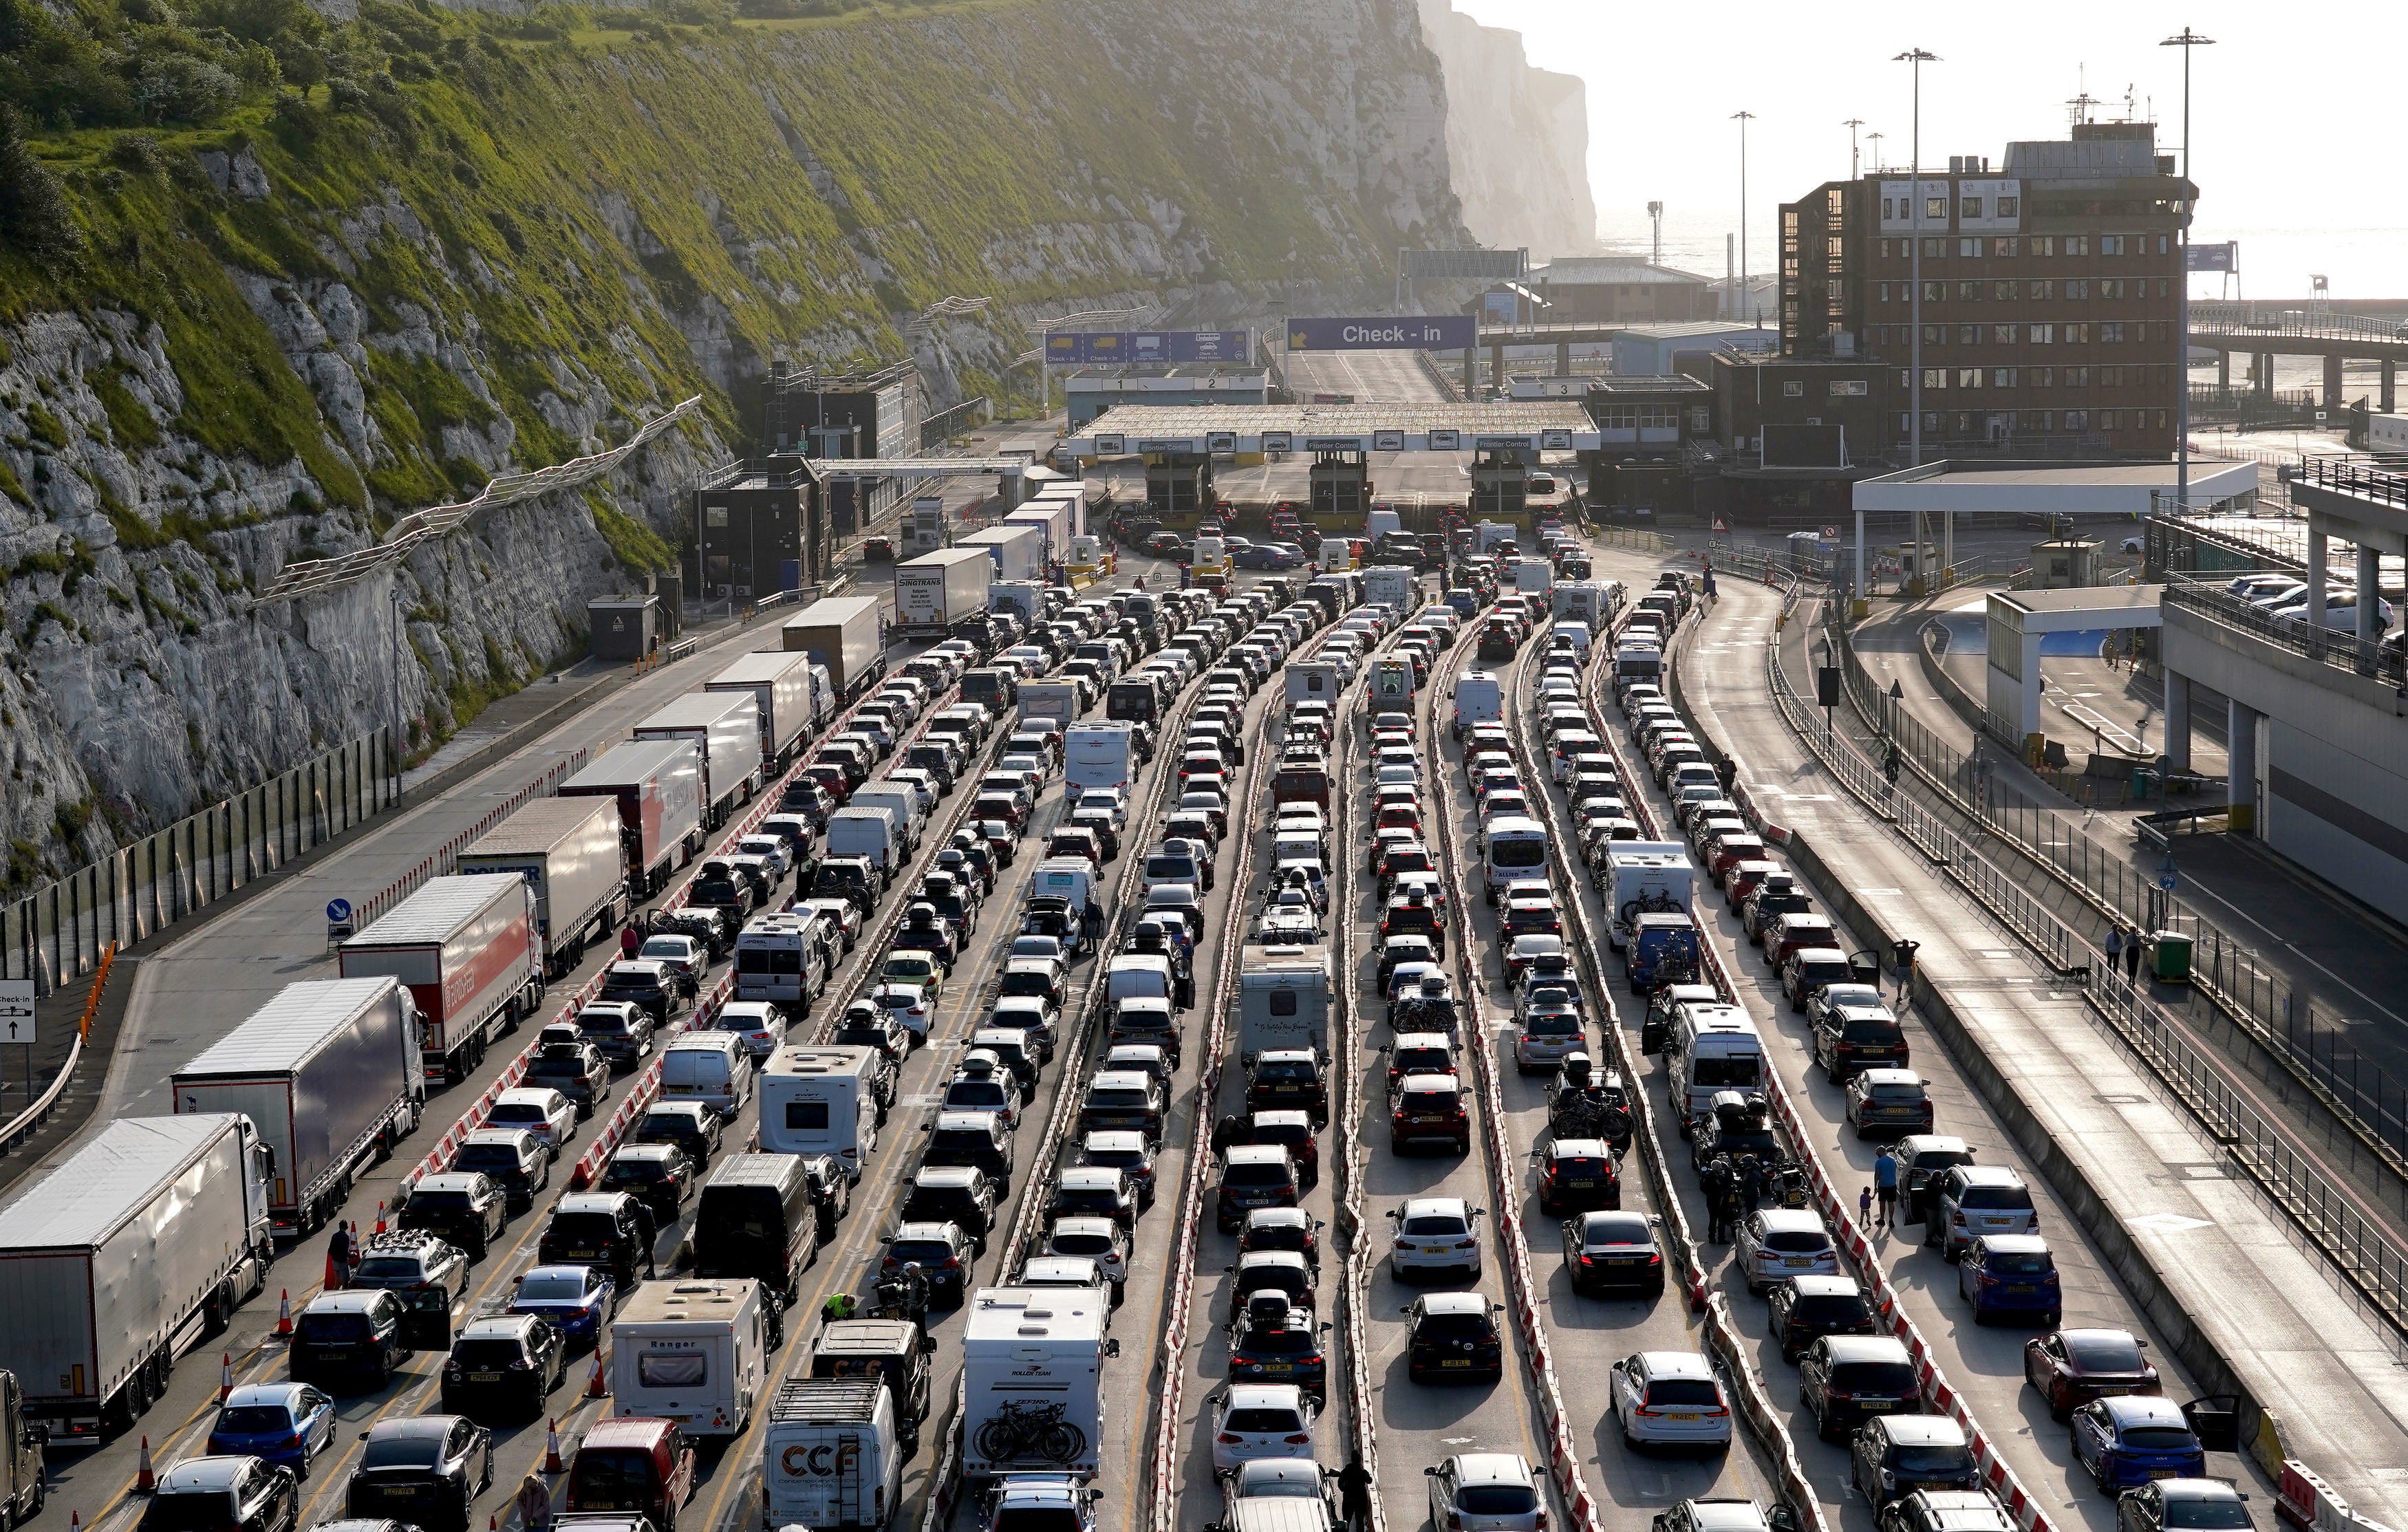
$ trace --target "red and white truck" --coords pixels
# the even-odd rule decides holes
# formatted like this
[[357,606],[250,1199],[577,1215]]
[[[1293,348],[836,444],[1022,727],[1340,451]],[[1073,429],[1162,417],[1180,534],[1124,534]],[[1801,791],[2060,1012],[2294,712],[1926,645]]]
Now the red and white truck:
[[607,796],[619,803],[624,867],[638,902],[659,892],[674,870],[698,853],[704,844],[705,784],[701,746],[690,738],[635,740],[615,747],[559,785],[559,796]]
[[408,987],[423,1022],[422,1049],[426,1071],[458,1082],[483,1059],[490,1039],[511,1029],[539,1006],[544,993],[543,947],[533,889],[521,878],[454,875],[434,879],[381,918],[337,948],[338,969],[343,978],[391,976]]

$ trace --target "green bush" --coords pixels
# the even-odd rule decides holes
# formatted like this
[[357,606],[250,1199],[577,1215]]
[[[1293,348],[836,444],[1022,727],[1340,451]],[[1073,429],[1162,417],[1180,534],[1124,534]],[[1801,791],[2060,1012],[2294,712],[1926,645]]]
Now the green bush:
[[73,254],[83,242],[56,177],[39,163],[19,131],[13,112],[0,117],[0,238],[36,260],[50,264]]

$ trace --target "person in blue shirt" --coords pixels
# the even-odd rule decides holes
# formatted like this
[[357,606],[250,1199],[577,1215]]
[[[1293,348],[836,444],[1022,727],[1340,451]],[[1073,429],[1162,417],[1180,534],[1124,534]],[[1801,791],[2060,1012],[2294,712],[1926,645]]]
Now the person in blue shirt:
[[1885,1229],[1893,1225],[1895,1208],[1899,1194],[1899,1164],[1891,1149],[1885,1147],[1874,1163],[1874,1190],[1880,1205],[1882,1224]]

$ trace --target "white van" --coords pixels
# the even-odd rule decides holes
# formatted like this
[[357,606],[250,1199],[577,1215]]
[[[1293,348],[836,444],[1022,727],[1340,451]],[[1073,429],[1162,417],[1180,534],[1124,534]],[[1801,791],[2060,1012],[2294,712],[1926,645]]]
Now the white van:
[[1487,821],[1484,828],[1484,902],[1497,904],[1499,891],[1507,882],[1548,880],[1549,830],[1540,821],[1518,815],[1508,814]]
[[891,875],[899,871],[906,859],[896,811],[886,808],[855,807],[849,805],[831,813],[825,829],[824,854],[831,857],[865,856]]
[[821,1532],[876,1532],[901,1504],[902,1462],[894,1396],[882,1376],[863,1378],[795,1378],[779,1384],[763,1439],[760,1470],[765,1492],[764,1529],[796,1525]]
[[745,1429],[764,1395],[769,1324],[763,1287],[754,1280],[695,1280],[648,1281],[638,1286],[611,1324],[608,1348],[611,1398],[619,1415],[674,1419],[688,1436],[736,1437]]
[[868,1048],[845,1046],[783,1048],[774,1052],[763,1069],[759,1085],[761,1103],[759,1138],[765,1152],[803,1155],[830,1154],[837,1156],[857,1184],[867,1157],[876,1150],[881,1113],[876,1097],[879,1064]]
[[1450,726],[1453,736],[1459,741],[1475,723],[1502,720],[1504,713],[1505,686],[1501,678],[1492,672],[1472,669],[1457,679]]
[[892,810],[896,823],[900,826],[904,853],[908,856],[918,847],[924,830],[925,817],[917,788],[910,784],[891,779],[883,778],[866,782],[854,790],[847,801],[847,809],[885,808]]
[[1718,1002],[1683,1003],[1666,1037],[1666,1080],[1669,1103],[1681,1116],[1684,1133],[1688,1121],[1710,1107],[1713,1095],[1720,1091],[1760,1092],[1763,1088],[1763,1043],[1753,1020],[1739,1007]]
[[820,917],[814,912],[781,913],[754,915],[739,932],[735,952],[736,998],[740,1001],[763,1001],[780,1004],[795,1016],[809,1016],[812,1001],[824,992],[828,979],[827,951],[819,932]]
[[1111,958],[1107,968],[1106,1002],[1108,1010],[1123,998],[1140,996],[1169,1000],[1173,997],[1172,965],[1167,956],[1152,953],[1122,953]]
[[671,1039],[663,1052],[660,1092],[663,1100],[698,1101],[710,1107],[724,1118],[732,1117],[752,1096],[754,1089],[749,1049],[743,1035],[731,1032],[709,1031],[685,1033]]
[[1026,897],[1060,897],[1068,900],[1069,909],[1075,914],[1083,909],[1096,895],[1096,875],[1092,865],[1079,858],[1062,857],[1041,861],[1032,872],[1026,889]]

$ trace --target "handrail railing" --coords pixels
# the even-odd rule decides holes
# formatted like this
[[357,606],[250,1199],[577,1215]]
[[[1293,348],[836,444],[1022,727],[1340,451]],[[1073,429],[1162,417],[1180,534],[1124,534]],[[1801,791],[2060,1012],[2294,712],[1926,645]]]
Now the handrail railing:
[[66,1056],[53,1080],[37,1099],[0,1129],[0,1153],[15,1147],[21,1138],[39,1123],[52,1108],[74,1073],[95,1018],[117,949],[113,941],[104,950],[78,1028]]
[[2195,334],[2350,340],[2396,344],[2408,343],[2408,325],[2399,320],[2300,308],[2272,308],[2253,303],[2216,300],[2194,301],[2189,308],[2191,328]]

